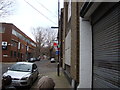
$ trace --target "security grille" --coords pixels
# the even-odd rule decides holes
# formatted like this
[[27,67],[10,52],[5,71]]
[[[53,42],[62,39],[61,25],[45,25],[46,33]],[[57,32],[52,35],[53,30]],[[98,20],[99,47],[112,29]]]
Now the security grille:
[[120,4],[118,4],[115,8],[110,11],[96,23],[93,26],[93,88],[119,88],[120,90],[120,17]]

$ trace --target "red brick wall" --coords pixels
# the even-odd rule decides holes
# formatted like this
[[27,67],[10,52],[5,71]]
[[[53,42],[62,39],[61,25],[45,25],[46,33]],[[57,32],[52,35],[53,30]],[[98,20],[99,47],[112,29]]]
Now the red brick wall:
[[[7,44],[9,44],[12,42],[10,41],[11,37],[11,24],[5,25],[7,24],[2,24],[2,27],[5,27],[5,33],[2,34],[2,41],[5,41],[9,43]],[[11,61],[10,56],[10,51],[9,53],[11,46],[9,45],[7,46],[7,50],[2,50],[2,61],[5,62]],[[8,57],[3,57],[3,55],[8,55]]]
[[[8,49],[6,50],[2,50],[2,61],[5,62],[13,62],[20,61],[24,61],[25,59],[26,50],[27,42],[26,42],[23,40],[22,40],[14,35],[12,35],[12,29],[16,30],[18,32],[27,38],[31,41],[33,42],[35,42],[31,39],[25,34],[21,31],[15,26],[13,24],[3,23],[2,26],[5,27],[5,33],[2,34],[2,41],[7,41],[9,45],[8,44]],[[15,41],[17,44],[16,48],[15,46],[11,46],[10,43],[11,45],[11,40]],[[31,46],[33,45],[27,45],[33,49],[36,47]],[[18,49],[18,42],[20,42],[20,49]],[[30,53],[31,53],[34,51],[32,50],[27,51]],[[4,54],[8,55],[8,57],[3,57]],[[16,57],[14,57],[14,52],[16,52]],[[20,56],[18,59],[18,51]],[[24,45],[24,48],[22,48],[22,45]],[[12,52],[12,58],[11,55],[11,50]],[[20,57],[22,57],[23,55],[23,58]],[[22,56],[21,55],[22,53]]]

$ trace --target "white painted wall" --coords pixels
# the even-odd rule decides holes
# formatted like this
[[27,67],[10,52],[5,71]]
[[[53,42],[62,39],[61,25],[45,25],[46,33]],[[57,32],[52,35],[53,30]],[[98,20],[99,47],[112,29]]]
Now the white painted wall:
[[80,69],[79,74],[80,75],[78,88],[91,88],[92,82],[92,31],[91,26],[89,21],[84,21],[81,17],[80,20],[80,61],[79,65],[80,63],[79,71]]
[[71,65],[71,31],[70,29],[65,39],[65,64],[70,65]]
[[71,0],[69,0],[68,7],[68,22],[69,22],[71,15]]

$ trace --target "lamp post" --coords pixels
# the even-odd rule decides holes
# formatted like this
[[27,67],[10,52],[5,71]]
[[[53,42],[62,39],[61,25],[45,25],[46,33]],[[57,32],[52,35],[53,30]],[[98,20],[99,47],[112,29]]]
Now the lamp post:
[[[59,29],[59,14],[60,4],[60,0],[58,0],[58,27],[50,27],[54,29],[58,28],[58,31]],[[57,75],[59,76],[60,71],[59,58],[59,50],[58,52],[58,57],[57,70]],[[59,31],[58,32],[58,46],[59,44]]]
[[[59,29],[59,14],[60,4],[60,0],[58,0],[58,31]],[[58,53],[58,70],[56,71],[58,71],[57,75],[59,76],[60,69],[59,56],[59,50]],[[59,44],[59,30],[58,32],[58,46]]]

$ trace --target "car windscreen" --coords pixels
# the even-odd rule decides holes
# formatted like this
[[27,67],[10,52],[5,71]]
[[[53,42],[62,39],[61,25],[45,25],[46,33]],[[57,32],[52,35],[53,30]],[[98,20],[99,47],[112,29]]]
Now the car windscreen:
[[9,69],[10,70],[17,71],[30,72],[31,72],[32,68],[32,65],[26,64],[16,64],[12,65]]

